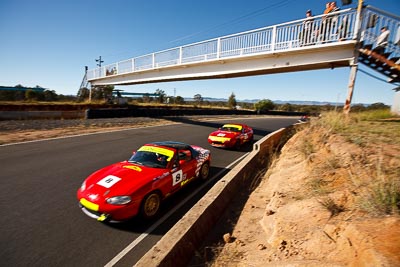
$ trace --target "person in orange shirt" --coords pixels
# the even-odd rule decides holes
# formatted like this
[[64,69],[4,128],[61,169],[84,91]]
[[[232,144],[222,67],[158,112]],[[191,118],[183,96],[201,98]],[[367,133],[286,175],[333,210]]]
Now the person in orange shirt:
[[336,1],[331,1],[333,2],[327,2],[326,4],[326,8],[324,11],[325,16],[322,18],[321,29],[321,34],[322,42],[329,41],[330,34],[332,29],[332,16],[331,16],[328,14],[339,10],[340,8],[336,6]]
[[327,14],[331,12],[332,11],[332,7],[331,2],[327,2],[326,5],[326,7],[323,13],[323,14]]

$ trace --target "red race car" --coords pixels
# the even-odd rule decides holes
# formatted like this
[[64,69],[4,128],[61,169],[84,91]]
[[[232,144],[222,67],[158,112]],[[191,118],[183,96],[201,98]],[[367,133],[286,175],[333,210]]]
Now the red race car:
[[178,142],[166,141],[146,144],[141,147],[133,154],[129,160],[113,164],[97,171],[90,175],[83,183],[77,192],[77,198],[82,211],[89,216],[100,221],[114,222],[126,220],[139,214],[148,219],[154,217],[158,214],[162,200],[178,191],[188,183],[196,178],[204,179],[208,178],[211,159],[211,155],[209,150],[196,146]]
[[252,142],[254,137],[253,130],[252,128],[244,124],[231,123],[224,125],[216,131],[212,132],[208,137],[208,141],[211,145],[215,147],[232,148],[240,149],[243,144]]

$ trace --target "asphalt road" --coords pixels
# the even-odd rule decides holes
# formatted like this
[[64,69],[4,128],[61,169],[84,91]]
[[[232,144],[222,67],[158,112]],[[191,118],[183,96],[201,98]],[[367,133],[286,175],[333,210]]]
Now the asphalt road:
[[[131,266],[159,240],[208,189],[208,186],[181,207],[175,210],[200,183],[195,183],[165,203],[161,216],[166,216],[175,211],[167,220],[146,222],[135,219],[125,223],[111,225],[98,222],[86,216],[77,206],[76,191],[87,176],[96,170],[107,165],[127,159],[135,149],[147,142],[169,140],[185,142],[202,146],[211,150],[212,158],[210,177],[229,171],[228,166],[251,149],[250,147],[237,151],[212,148],[207,142],[207,137],[210,132],[221,126],[226,120],[201,122],[185,119],[181,124],[142,128],[106,133],[88,135],[4,146],[0,146],[1,180],[0,209],[1,213],[0,222],[0,266],[99,266]],[[230,122],[243,122],[254,128],[256,141],[271,132],[294,123],[298,118],[277,117],[271,118],[264,118],[254,119],[231,119]],[[123,255],[117,259],[116,255]]]

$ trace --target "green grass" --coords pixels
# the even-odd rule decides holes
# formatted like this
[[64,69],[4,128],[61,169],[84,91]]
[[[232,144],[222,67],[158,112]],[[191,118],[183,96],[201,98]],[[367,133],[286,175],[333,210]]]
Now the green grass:
[[312,127],[322,127],[330,133],[340,134],[350,141],[361,146],[363,146],[368,143],[375,144],[383,144],[400,145],[400,117],[392,115],[389,110],[377,110],[375,111],[368,111],[352,114],[347,116],[342,113],[330,112],[323,114],[321,119],[315,121],[312,125]]
[[372,214],[377,216],[386,215],[400,215],[400,179],[397,177],[388,177],[384,176],[381,180],[377,180],[366,188],[362,194],[359,202],[360,208]]

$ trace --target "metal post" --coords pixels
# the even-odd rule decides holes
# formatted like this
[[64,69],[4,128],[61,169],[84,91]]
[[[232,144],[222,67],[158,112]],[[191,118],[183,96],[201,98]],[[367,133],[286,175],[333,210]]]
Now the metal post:
[[276,30],[277,32],[277,27],[275,26],[274,25],[272,31],[271,46],[271,51],[274,51],[275,49],[275,45],[277,33]]
[[180,47],[179,48],[179,56],[178,63],[179,65],[182,64],[182,60],[183,50],[182,46]]
[[100,58],[95,60],[97,63],[98,61],[97,65],[100,69],[101,68],[101,64],[104,62],[101,58],[101,56],[98,57]]
[[363,0],[359,0],[358,3],[357,13],[356,28],[355,27],[356,33],[355,31],[357,41],[354,52],[354,58],[352,64],[350,65],[351,67],[348,86],[348,92],[346,100],[343,109],[344,114],[348,115],[350,111],[351,103],[355,84],[357,71],[358,69],[358,61],[360,44],[361,32],[362,12],[362,8]]
[[349,114],[350,110],[351,103],[354,89],[355,82],[356,80],[356,76],[358,68],[358,64],[357,63],[353,63],[351,66],[350,74],[349,79],[348,88],[348,92],[345,104],[343,108],[343,111],[346,115]]
[[221,46],[221,38],[218,38],[217,41],[217,56],[216,54],[217,58],[218,60],[220,58],[220,54],[221,50],[220,52]]

